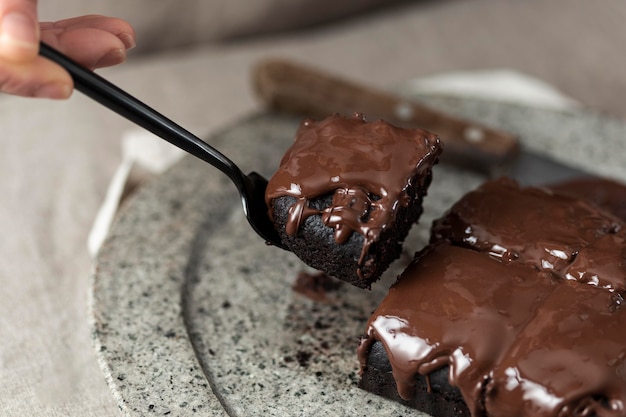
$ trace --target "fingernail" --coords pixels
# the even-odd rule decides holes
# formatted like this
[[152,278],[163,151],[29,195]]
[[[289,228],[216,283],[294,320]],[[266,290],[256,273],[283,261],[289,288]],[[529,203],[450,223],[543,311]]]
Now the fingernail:
[[0,39],[6,44],[24,48],[37,48],[37,24],[26,14],[18,12],[10,12],[1,19],[0,26]]
[[94,66],[96,68],[100,68],[115,65],[122,63],[126,60],[126,51],[122,49],[114,49],[102,57]]
[[43,85],[34,91],[33,97],[41,98],[58,99],[64,99],[69,98],[72,92],[72,88],[66,84],[55,83]]
[[135,37],[130,34],[126,33],[122,33],[118,35],[119,38],[123,43],[127,49],[131,49],[135,47],[136,47]]

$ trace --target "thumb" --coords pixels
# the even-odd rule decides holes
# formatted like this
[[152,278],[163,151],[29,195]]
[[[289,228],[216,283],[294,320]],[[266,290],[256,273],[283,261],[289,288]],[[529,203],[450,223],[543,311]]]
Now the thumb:
[[39,46],[39,25],[37,19],[37,5],[35,0],[0,0],[0,20],[0,57],[12,61],[21,62],[33,59],[37,54]]

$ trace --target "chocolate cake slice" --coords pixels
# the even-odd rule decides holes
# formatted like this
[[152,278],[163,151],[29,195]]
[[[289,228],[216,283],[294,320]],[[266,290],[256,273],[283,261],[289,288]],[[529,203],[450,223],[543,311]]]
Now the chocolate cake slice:
[[[538,269],[553,273],[555,276],[570,279],[580,279],[574,274],[568,274],[567,270],[580,254],[591,252],[599,255],[595,247],[612,257],[617,262],[624,261],[623,251],[624,222],[618,217],[601,208],[592,201],[554,192],[547,188],[528,187],[522,189],[513,179],[502,178],[486,183],[463,197],[440,219],[434,222],[432,229],[431,242],[447,241],[453,244],[484,252],[503,262],[524,262]],[[579,278],[598,286],[620,290],[625,288],[625,276],[609,273],[598,275],[593,279]]]
[[[593,204],[539,189],[522,189],[506,179],[487,183],[462,199],[439,221],[434,222],[432,243],[419,253],[399,278],[370,319],[358,350],[362,377],[359,385],[364,389],[400,401],[437,417],[454,415],[496,417],[607,417],[626,416],[626,332],[624,223]],[[543,264],[542,247],[545,253],[562,261],[556,268]],[[557,250],[573,249],[570,257],[560,257]],[[537,214],[541,212],[541,221],[530,222]],[[503,250],[493,251],[495,245],[501,245]]]
[[[449,403],[447,407],[461,408],[461,404],[466,404],[461,415],[481,416],[484,406],[481,397],[490,372],[501,359],[530,318],[528,312],[534,310],[555,284],[525,264],[505,265],[492,259],[486,254],[448,245],[432,246],[419,254],[391,288],[387,296],[369,320],[366,337],[359,346],[359,354],[363,375],[361,386],[368,390],[378,390],[367,383],[378,371],[369,364],[370,346],[377,341],[381,343],[389,359],[393,377],[399,396],[409,404],[423,411],[433,412],[422,407],[421,402]],[[427,390],[428,379],[434,370],[447,375],[449,386],[440,391]],[[446,400],[446,396],[440,393],[457,386],[463,400],[459,402],[457,398]],[[422,386],[420,395],[415,395],[415,381],[421,381]]]
[[295,140],[284,156],[276,173],[270,178],[266,193],[266,198],[271,216],[285,246],[307,264],[329,275],[363,288],[369,288],[401,253],[402,244],[409,230],[422,214],[422,200],[431,181],[431,168],[437,161],[442,149],[437,136],[420,129],[407,129],[395,127],[381,120],[368,123],[361,114],[350,118],[334,115],[321,121],[305,120],[298,129]]
[[626,310],[622,308],[623,298],[618,294],[573,281],[568,281],[556,286],[534,312],[534,317],[518,336],[505,357],[493,370],[484,393],[486,414],[490,416],[625,416],[626,410]]

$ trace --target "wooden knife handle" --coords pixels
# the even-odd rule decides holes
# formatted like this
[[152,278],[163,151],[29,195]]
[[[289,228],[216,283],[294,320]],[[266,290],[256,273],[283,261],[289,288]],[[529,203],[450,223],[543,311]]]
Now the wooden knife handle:
[[271,110],[299,115],[319,119],[334,113],[350,115],[356,112],[362,113],[370,120],[383,119],[394,125],[408,127],[419,127],[439,135],[444,145],[442,161],[487,173],[491,173],[495,167],[505,165],[516,156],[519,150],[519,144],[517,138],[510,134],[470,121],[458,118],[387,92],[378,90],[343,79],[306,66],[287,61],[273,59],[259,62],[253,70],[252,80],[256,93]]

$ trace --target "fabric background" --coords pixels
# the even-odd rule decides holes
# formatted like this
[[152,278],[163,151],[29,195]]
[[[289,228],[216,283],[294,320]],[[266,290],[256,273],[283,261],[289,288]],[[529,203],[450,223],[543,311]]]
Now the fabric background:
[[75,16],[87,14],[99,14],[119,17],[128,20],[133,26],[142,42],[138,44],[138,51],[142,52],[160,50],[173,47],[278,32],[290,29],[299,29],[388,6],[399,2],[399,0],[350,0],[346,1],[326,0],[164,0],[157,1],[142,0],[93,0],[88,2],[68,1],[40,2],[40,12],[43,20],[57,20],[69,16]]

